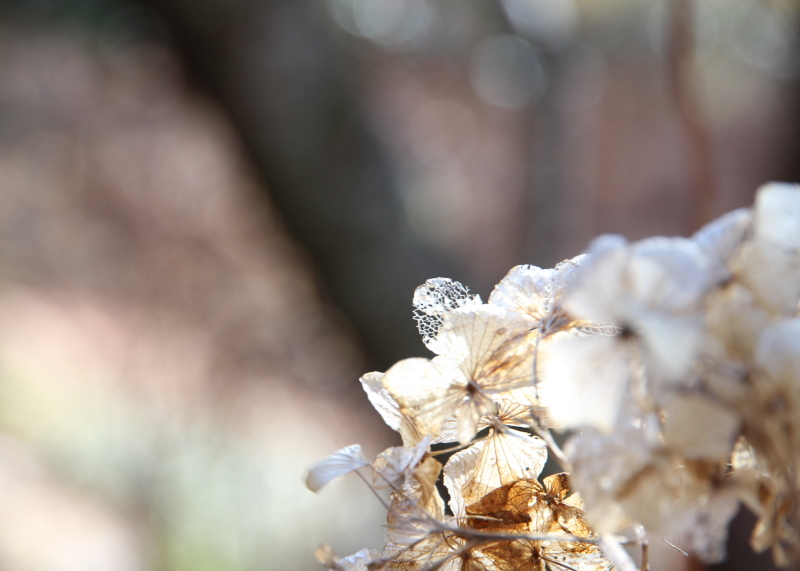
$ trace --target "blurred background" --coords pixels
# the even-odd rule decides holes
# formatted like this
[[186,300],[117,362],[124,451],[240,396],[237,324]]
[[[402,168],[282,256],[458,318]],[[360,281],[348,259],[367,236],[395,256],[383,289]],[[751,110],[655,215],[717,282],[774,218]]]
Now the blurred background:
[[[0,0],[0,568],[16,571],[208,571],[315,570],[314,547],[329,542],[340,556],[382,544],[384,510],[357,479],[343,480],[315,496],[301,484],[305,467],[345,445],[360,441],[368,456],[399,442],[368,404],[356,378],[370,370],[384,370],[401,358],[426,355],[410,315],[413,288],[434,276],[458,278],[483,297],[516,264],[550,265],[577,254],[598,233],[687,235],[722,212],[751,203],[757,186],[769,180],[800,181],[800,6],[792,0]],[[715,569],[769,569],[768,557],[753,558],[746,545],[753,518],[742,512],[732,533],[731,562]],[[704,568],[656,540],[654,569]]]

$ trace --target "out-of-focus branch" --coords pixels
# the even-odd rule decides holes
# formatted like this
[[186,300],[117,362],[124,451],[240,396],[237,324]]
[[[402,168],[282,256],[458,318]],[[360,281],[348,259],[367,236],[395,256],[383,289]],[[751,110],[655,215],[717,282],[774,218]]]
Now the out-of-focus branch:
[[689,220],[690,231],[694,231],[713,218],[718,192],[714,164],[714,153],[710,134],[692,92],[692,65],[694,40],[693,11],[692,0],[671,0],[668,2],[670,19],[668,70],[671,90],[679,116],[686,143],[687,156],[690,172],[690,202],[691,212]]

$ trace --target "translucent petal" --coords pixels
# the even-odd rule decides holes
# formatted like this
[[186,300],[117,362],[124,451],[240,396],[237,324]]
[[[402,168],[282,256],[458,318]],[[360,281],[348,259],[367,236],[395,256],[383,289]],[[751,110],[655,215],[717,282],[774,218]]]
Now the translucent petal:
[[441,353],[458,365],[465,377],[476,382],[485,390],[500,391],[531,384],[533,355],[531,342],[536,336],[529,336],[529,326],[525,318],[517,313],[494,306],[483,305],[466,307],[453,311],[447,315],[438,338]]
[[543,440],[512,430],[501,432],[493,430],[490,436],[451,457],[444,468],[444,482],[450,494],[450,506],[456,516],[465,516],[465,507],[478,501],[492,490],[519,480],[537,478],[547,460],[547,449]]
[[729,525],[739,508],[739,501],[736,495],[731,491],[724,490],[717,493],[713,493],[704,498],[701,498],[685,512],[680,525],[680,531],[666,538],[671,542],[692,553],[705,563],[709,564],[718,563],[724,560],[726,553],[726,543]]
[[663,433],[665,445],[689,459],[709,459],[726,460],[730,456],[741,422],[739,415],[729,408],[720,405],[699,394],[676,395],[664,408],[665,419]]
[[385,373],[372,372],[365,375],[359,379],[370,402],[388,426],[400,433],[404,446],[414,446],[421,440],[423,436],[410,417],[401,413],[400,406],[388,390],[384,386],[382,381]]
[[479,295],[471,296],[468,289],[462,283],[446,278],[435,278],[426,281],[426,283],[416,288],[413,299],[414,311],[414,318],[417,322],[419,332],[422,336],[424,344],[435,353],[439,353],[438,344],[436,339],[444,317],[447,313],[459,307],[481,303]]
[[440,519],[444,513],[443,503],[438,494],[434,494],[428,498],[428,503],[424,502],[426,486],[412,477],[398,490],[389,495],[390,510],[387,515],[387,535],[382,557],[385,559],[393,557],[406,550],[411,546],[424,542],[436,529],[435,518]]
[[379,489],[387,487],[397,487],[409,476],[428,450],[431,437],[427,436],[420,443],[413,447],[393,447],[386,450],[378,456],[373,464],[373,483],[375,488]]
[[553,288],[554,269],[543,269],[530,265],[521,265],[513,268],[494,289],[487,302],[511,310],[530,317],[531,327],[538,327],[548,311],[549,301]]
[[360,445],[354,444],[343,448],[333,454],[327,458],[317,463],[310,467],[306,479],[306,486],[312,491],[316,492],[333,480],[370,464],[363,455]]
[[444,368],[441,364],[425,359],[414,358],[400,361],[388,370],[383,380],[383,385],[399,404],[401,413],[412,418],[415,425],[425,434],[436,435],[444,423],[457,409],[468,394],[467,390],[466,379],[453,374],[453,370]]
[[468,444],[474,437],[478,430],[477,428],[479,419],[484,415],[497,415],[497,406],[492,400],[479,393],[475,393],[465,402],[459,407],[456,419],[458,441],[462,444]]
[[467,525],[472,528],[497,533],[536,533],[540,531],[532,521],[533,507],[538,497],[543,491],[542,485],[536,479],[526,479],[505,485],[490,492],[474,503],[466,506],[465,513],[469,516],[474,516],[467,520]]

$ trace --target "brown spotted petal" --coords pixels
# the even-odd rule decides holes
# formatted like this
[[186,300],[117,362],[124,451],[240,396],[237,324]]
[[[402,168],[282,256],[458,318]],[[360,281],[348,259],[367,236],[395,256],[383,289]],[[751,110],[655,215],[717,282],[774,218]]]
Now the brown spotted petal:
[[505,485],[490,492],[481,499],[465,508],[466,514],[471,517],[467,520],[467,525],[471,528],[496,533],[519,533],[523,534],[531,532],[532,514],[537,498],[542,491],[542,486],[536,479],[526,479]]

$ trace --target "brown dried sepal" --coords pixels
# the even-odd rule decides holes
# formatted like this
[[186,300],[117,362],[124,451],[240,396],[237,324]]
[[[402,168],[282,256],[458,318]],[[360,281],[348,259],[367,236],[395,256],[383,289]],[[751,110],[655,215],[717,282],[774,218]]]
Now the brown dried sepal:
[[530,531],[532,504],[541,490],[541,486],[537,480],[521,480],[493,490],[482,499],[466,507],[467,518],[467,526],[474,529],[499,533],[526,533]]
[[583,518],[582,503],[578,494],[570,491],[566,472],[549,476],[542,483],[532,479],[521,480],[498,488],[485,495],[481,500],[466,507],[466,514],[471,517],[466,521],[468,526],[475,529],[507,533],[539,533],[564,532],[587,539],[592,536],[591,531]]
[[593,535],[583,516],[583,503],[579,494],[571,490],[569,486],[568,474],[562,472],[544,478],[537,500],[540,512],[549,512],[549,522],[546,531],[563,531],[582,538],[589,538]]

